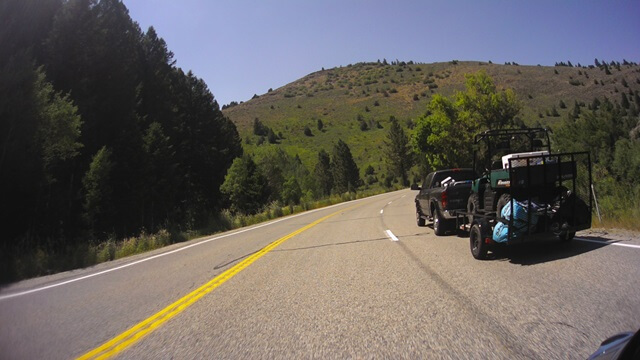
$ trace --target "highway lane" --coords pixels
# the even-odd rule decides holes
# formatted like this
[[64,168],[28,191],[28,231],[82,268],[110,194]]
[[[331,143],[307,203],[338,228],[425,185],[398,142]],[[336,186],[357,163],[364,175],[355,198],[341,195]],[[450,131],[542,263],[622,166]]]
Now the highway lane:
[[[348,209],[287,240],[118,356],[125,358],[212,358],[368,357],[487,358],[585,358],[610,334],[640,328],[640,248],[614,246],[588,242],[534,244],[499,252],[492,261],[474,261],[469,252],[468,239],[452,236],[434,237],[432,229],[415,225],[412,191],[404,190],[283,220],[260,228],[215,240],[179,252],[74,283],[0,301],[0,358],[67,358],[84,354],[157,312],[271,242],[337,210]],[[0,296],[93,273],[150,256],[146,255],[84,270],[19,283],[0,290]],[[385,230],[390,230],[399,241],[392,241]],[[640,238],[628,242],[640,246]]]

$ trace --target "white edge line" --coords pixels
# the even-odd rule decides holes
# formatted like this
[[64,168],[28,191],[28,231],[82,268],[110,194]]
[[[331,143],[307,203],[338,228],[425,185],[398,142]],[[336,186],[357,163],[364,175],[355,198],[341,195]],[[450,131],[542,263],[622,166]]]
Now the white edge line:
[[584,242],[588,242],[606,245],[611,245],[625,247],[635,248],[640,249],[640,245],[624,244],[616,242],[610,242],[595,240],[586,239],[582,238],[577,238],[576,236],[575,240],[583,241]]
[[113,268],[105,270],[95,273],[53,284],[42,287],[29,290],[0,296],[0,301],[41,291],[60,286],[83,280],[132,266],[141,263],[178,252],[216,240],[250,231],[274,224],[289,219],[323,210],[369,199],[389,194],[390,193],[385,193],[372,196],[332,205],[304,212],[272,221],[249,228],[203,240],[183,247],[146,258],[139,260]]
[[389,238],[393,241],[399,241],[399,240],[390,230],[386,230],[386,233]]

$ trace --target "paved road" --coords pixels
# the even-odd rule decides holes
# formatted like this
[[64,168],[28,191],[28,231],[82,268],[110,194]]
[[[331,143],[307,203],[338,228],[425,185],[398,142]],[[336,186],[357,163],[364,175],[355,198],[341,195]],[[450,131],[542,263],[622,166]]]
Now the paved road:
[[431,228],[415,226],[413,200],[414,192],[403,190],[304,214],[210,238],[177,245],[152,253],[85,269],[17,283],[0,289],[0,359],[65,359],[83,355],[158,312],[229,269],[233,269],[267,245],[336,211],[340,212],[285,241],[117,355],[121,358],[406,358],[585,359],[603,339],[617,332],[640,329],[640,238],[623,242],[628,247],[598,243],[608,239],[591,236],[570,244],[550,243],[519,247],[497,253],[492,261],[476,261],[471,257],[467,239],[455,236],[435,237]]

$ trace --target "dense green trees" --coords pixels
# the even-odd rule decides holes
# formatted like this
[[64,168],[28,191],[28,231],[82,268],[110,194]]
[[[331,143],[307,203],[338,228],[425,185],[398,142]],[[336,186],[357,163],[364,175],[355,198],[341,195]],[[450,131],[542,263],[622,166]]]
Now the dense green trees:
[[3,254],[9,254],[19,242],[23,248],[66,246],[75,242],[98,241],[112,235],[121,237],[166,227],[181,229],[193,228],[204,221],[208,214],[221,206],[220,187],[234,158],[243,154],[236,127],[222,113],[204,81],[176,67],[173,55],[152,27],[145,34],[130,17],[124,4],[117,0],[5,0],[0,7],[3,31],[0,35],[0,155],[0,215],[10,226],[5,228],[2,242]]
[[613,103],[605,97],[602,101],[593,102],[598,104],[593,110],[580,112],[579,116],[568,116],[554,131],[553,138],[556,151],[589,151],[591,155],[594,183],[602,211],[609,219],[620,217],[637,218],[640,214],[640,147],[640,118],[636,115],[628,114],[621,105]]
[[24,233],[57,232],[57,224],[67,221],[67,217],[72,208],[66,198],[73,195],[73,175],[69,173],[74,167],[77,156],[82,147],[79,140],[81,121],[76,108],[67,96],[55,91],[40,68],[36,68],[24,52],[4,61],[0,71],[0,175],[0,216],[10,225],[4,228],[4,239],[12,239]]
[[465,91],[459,92],[452,98],[447,98],[437,94],[433,96],[425,114],[417,120],[416,128],[411,142],[416,152],[426,157],[427,168],[434,169],[453,167],[468,166],[471,162],[471,145],[474,135],[484,129],[495,129],[513,126],[515,117],[520,111],[520,104],[511,89],[497,91],[492,79],[483,71],[466,75]]
[[253,214],[258,212],[262,209],[269,194],[269,189],[267,180],[252,158],[251,156],[245,155],[234,160],[226,175],[225,180],[221,187],[221,191],[228,197],[232,211],[247,214]]
[[[357,166],[347,144],[339,139],[333,149],[331,157],[325,150],[320,150],[318,154],[318,160],[312,173],[302,163],[299,157],[287,154],[282,148],[275,146],[267,146],[258,148],[252,156],[246,156],[241,159],[236,159],[227,174],[221,189],[233,213],[252,214],[263,210],[268,207],[275,206],[297,205],[303,202],[325,198],[333,194],[342,194],[346,192],[355,192],[362,184]],[[247,187],[252,189],[248,192],[242,190]]]
[[450,99],[439,95],[434,95],[428,107],[427,113],[418,119],[412,141],[413,146],[417,153],[425,157],[429,169],[438,169],[450,167],[457,167],[469,160],[469,145],[475,124],[464,124],[458,118],[458,110]]

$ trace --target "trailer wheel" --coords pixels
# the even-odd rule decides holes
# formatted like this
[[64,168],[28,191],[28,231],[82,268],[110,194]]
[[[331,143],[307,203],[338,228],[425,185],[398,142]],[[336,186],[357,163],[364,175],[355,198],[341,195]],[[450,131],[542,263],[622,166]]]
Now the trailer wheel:
[[479,225],[476,223],[471,227],[470,234],[470,247],[472,255],[475,259],[479,260],[483,260],[487,258],[488,245],[485,242],[482,236],[482,232]]

